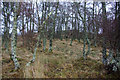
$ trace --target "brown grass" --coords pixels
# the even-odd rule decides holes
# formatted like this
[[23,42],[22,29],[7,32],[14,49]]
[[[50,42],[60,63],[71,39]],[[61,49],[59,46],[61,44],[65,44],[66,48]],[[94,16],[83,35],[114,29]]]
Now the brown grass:
[[[30,64],[30,66],[25,66],[27,62],[29,62],[32,58],[32,53],[25,48],[19,46],[19,45],[23,44],[21,42],[17,43],[19,44],[17,49],[17,56],[19,61],[21,65],[21,66],[20,70],[16,71],[14,71],[14,67],[13,63],[10,59],[9,54],[5,54],[7,53],[3,52],[3,57],[2,59],[3,63],[2,67],[3,65],[2,71],[3,69],[3,77],[12,77],[37,78],[79,78],[77,77],[86,78],[104,78],[110,76],[106,74],[105,75],[105,71],[101,61],[101,57],[102,57],[101,53],[101,49],[100,47],[96,47],[96,48],[92,46],[91,49],[91,51],[87,58],[87,60],[83,60],[82,55],[83,45],[81,41],[80,44],[77,40],[73,41],[73,42],[72,46],[68,45],[70,44],[70,40],[66,41],[67,40],[63,40],[63,41],[55,39],[53,42],[53,50],[52,52],[48,52],[49,46],[49,41],[47,40],[46,50],[43,53],[42,48],[43,47],[38,48],[36,56],[35,62]],[[87,52],[87,47],[86,50]]]

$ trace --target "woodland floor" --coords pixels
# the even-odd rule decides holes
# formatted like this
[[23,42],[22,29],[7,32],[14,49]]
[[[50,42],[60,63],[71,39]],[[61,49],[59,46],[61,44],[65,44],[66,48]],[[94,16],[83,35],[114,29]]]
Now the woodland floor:
[[[42,47],[38,48],[36,56],[36,59],[34,63],[30,64],[30,66],[25,66],[27,62],[29,62],[32,58],[32,53],[28,50],[26,48],[19,46],[22,45],[22,42],[18,41],[17,54],[18,59],[21,65],[21,68],[17,71],[14,70],[14,65],[11,59],[10,58],[9,53],[10,55],[10,51],[6,52],[5,51],[4,49],[2,52],[2,77],[5,78],[79,78],[77,77],[84,78],[108,78],[113,77],[111,78],[119,77],[120,75],[111,74],[107,74],[102,64],[101,57],[102,57],[101,48],[102,47],[96,47],[91,46],[91,51],[87,58],[87,60],[83,60],[82,52],[83,48],[83,43],[81,40],[80,44],[77,40],[73,41],[73,42],[72,46],[68,45],[70,44],[70,40],[67,41],[63,40],[54,40],[53,43],[53,52],[50,52],[49,54],[48,50],[49,44],[47,40],[47,44],[46,49],[43,53]],[[87,51],[87,48],[86,49]]]

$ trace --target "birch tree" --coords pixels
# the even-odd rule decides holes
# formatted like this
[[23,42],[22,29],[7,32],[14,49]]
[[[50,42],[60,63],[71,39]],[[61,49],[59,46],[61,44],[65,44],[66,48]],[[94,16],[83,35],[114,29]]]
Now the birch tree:
[[57,11],[59,3],[60,2],[57,2],[55,12],[54,16],[55,15],[53,23],[53,28],[50,29],[51,33],[49,43],[49,52],[53,51],[52,50],[52,43],[53,41],[51,40],[55,38],[55,28],[56,24],[55,21],[56,23]]
[[[90,52],[90,42],[88,38],[87,32],[86,19],[86,2],[84,2],[84,8],[83,6],[84,10],[84,17],[82,16],[80,10],[79,12],[79,8],[78,11],[79,15],[82,20],[83,26],[83,58],[86,59],[86,57]],[[88,48],[87,52],[85,52],[86,46],[86,42],[88,44]],[[77,6],[78,8],[78,3]]]
[[73,4],[72,6],[72,27],[71,38],[70,46],[72,46],[73,38],[73,26],[74,28],[73,23],[74,25],[73,20]]
[[[42,35],[43,39],[43,49],[45,52],[46,48],[46,38],[47,26],[47,21],[43,26],[42,34],[43,36]],[[41,20],[45,20],[46,16],[47,4],[47,2],[45,2],[45,5],[43,2],[42,13],[42,18],[45,18]],[[44,11],[44,12],[43,13],[43,11]]]
[[95,2],[93,2],[93,29],[94,35],[93,33],[94,37],[94,46],[96,47],[97,46],[96,43],[96,38],[97,34],[96,36],[97,32],[95,28],[95,24],[94,15],[95,10],[94,12],[95,4]]
[[[33,56],[32,60],[29,60],[31,61],[26,64],[26,66],[28,66],[35,61],[36,57],[36,52],[39,45],[39,42],[41,38],[41,30],[43,29],[43,25],[45,25],[45,24],[51,15],[53,11],[51,11],[47,16],[46,20],[44,20],[42,24],[38,26],[40,27],[37,29],[39,29],[37,38],[37,42],[35,46]],[[37,1],[36,4],[36,5],[38,9]],[[39,22],[38,24],[40,24]],[[37,13],[38,13],[38,12],[37,11]],[[38,16],[39,16],[39,15],[38,14]]]
[[15,66],[15,70],[19,68],[20,66],[20,65],[16,57],[16,46],[17,48],[16,42],[17,28],[17,8],[18,10],[17,5],[19,4],[15,3],[15,7],[14,11],[15,9],[14,14],[14,24],[12,32],[11,46],[11,57],[13,61]]
[[10,3],[8,2],[3,2],[3,7],[2,11],[4,19],[4,27],[5,25],[2,37],[2,44],[5,48],[8,53],[9,43],[9,35],[10,21],[10,11],[11,13],[9,6],[10,8]]
[[106,50],[106,45],[105,32],[105,27],[106,27],[104,23],[106,20],[107,22],[106,10],[106,6],[105,2],[102,2],[102,8],[103,20],[103,25],[102,23],[103,29],[103,44],[102,49],[103,47],[102,51],[103,59],[102,57],[103,61],[102,59],[104,65],[108,64],[107,63],[106,57],[107,59]]

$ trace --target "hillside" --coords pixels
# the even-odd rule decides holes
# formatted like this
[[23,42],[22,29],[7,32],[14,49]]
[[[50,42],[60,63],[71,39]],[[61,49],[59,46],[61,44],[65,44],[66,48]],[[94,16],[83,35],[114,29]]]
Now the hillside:
[[17,56],[18,60],[20,63],[21,68],[17,71],[14,70],[14,65],[12,61],[11,59],[10,61],[10,55],[9,57],[10,51],[7,54],[4,49],[3,51],[2,62],[2,77],[5,78],[22,78],[20,77],[29,78],[79,78],[77,77],[84,78],[96,78],[119,77],[119,75],[114,74],[107,74],[107,73],[104,68],[102,63],[102,59],[101,47],[96,47],[96,48],[92,46],[91,49],[91,51],[86,60],[83,59],[82,52],[83,43],[81,40],[80,44],[77,40],[73,41],[73,42],[72,46],[68,45],[70,44],[70,40],[67,41],[63,40],[63,41],[55,39],[53,42],[53,50],[52,52],[48,52],[48,40],[47,43],[47,47],[45,51],[42,50],[42,47],[39,47],[37,51],[36,59],[34,63],[30,64],[30,66],[25,66],[27,62],[29,62],[32,58],[32,53],[24,47],[21,47],[22,44],[21,41],[18,41],[17,52]]

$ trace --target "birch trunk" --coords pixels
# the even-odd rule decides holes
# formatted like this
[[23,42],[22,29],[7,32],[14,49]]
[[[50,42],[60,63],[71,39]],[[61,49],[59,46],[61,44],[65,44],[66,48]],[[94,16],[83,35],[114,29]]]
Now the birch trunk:
[[16,11],[17,7],[17,4],[15,4],[16,6],[14,18],[14,24],[12,32],[12,36],[11,45],[11,57],[13,61],[15,66],[15,70],[19,68],[20,66],[18,61],[16,57],[16,46],[17,48],[16,42],[17,28],[17,15],[16,17],[17,11],[16,13],[17,9]]

